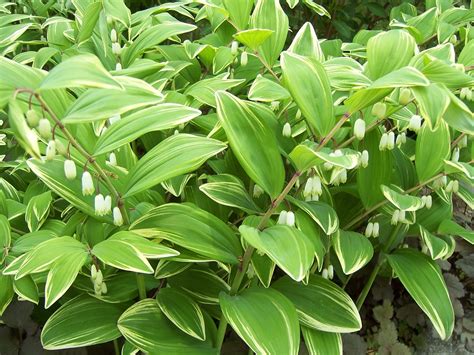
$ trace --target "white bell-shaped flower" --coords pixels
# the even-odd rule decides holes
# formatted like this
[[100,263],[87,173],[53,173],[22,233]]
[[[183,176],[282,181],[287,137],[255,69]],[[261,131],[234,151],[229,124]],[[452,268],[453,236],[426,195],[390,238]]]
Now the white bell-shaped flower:
[[422,117],[418,115],[413,115],[410,120],[408,128],[413,131],[416,132],[418,132],[421,127],[422,119]]
[[292,133],[291,125],[287,122],[286,122],[283,127],[282,134],[285,137],[291,137]]
[[253,197],[258,198],[264,193],[264,190],[257,184],[255,184],[253,188]]
[[56,145],[55,141],[51,140],[50,142],[49,140],[46,150],[46,159],[49,160],[53,160],[56,155]]
[[84,196],[93,195],[95,191],[95,186],[94,188],[93,180],[91,175],[88,171],[84,171],[82,177],[82,193]]
[[110,195],[106,195],[104,199],[104,212],[103,210],[104,215],[111,213],[112,205],[112,200]]
[[37,128],[39,135],[45,139],[50,139],[52,135],[51,126],[51,125],[48,119],[44,118],[42,118],[41,120],[40,118]]
[[240,60],[241,66],[245,67],[248,63],[248,53],[245,51],[243,51],[241,55]]
[[374,238],[378,237],[379,235],[380,226],[378,222],[374,222],[373,224],[373,228],[372,235]]
[[287,218],[287,216],[288,212],[284,210],[282,210],[279,215],[279,217],[277,223],[278,224],[286,224]]
[[379,145],[379,149],[380,151],[384,151],[387,147],[388,143],[388,135],[387,133],[383,133],[381,137]]
[[113,153],[110,153],[108,163],[113,166],[116,166],[117,164],[117,159],[115,153],[111,152]]
[[371,222],[369,222],[366,227],[365,232],[365,236],[367,237],[371,237],[373,234],[373,230],[374,224]]
[[118,38],[117,33],[115,29],[112,29],[111,32],[110,36],[111,42],[115,42],[113,43],[117,42]]
[[292,211],[288,211],[286,217],[286,224],[293,227],[295,224],[295,216],[293,212]]
[[363,150],[361,154],[360,161],[362,167],[365,168],[368,166],[369,158],[369,152],[367,150]]
[[119,226],[123,225],[123,217],[121,212],[119,208],[118,207],[114,207],[113,212],[113,221],[114,225]]
[[64,162],[64,171],[65,175],[68,180],[72,180],[76,178],[76,166],[73,160],[69,159],[66,159]]
[[380,102],[376,102],[378,103],[375,103],[372,109],[372,114],[378,118],[378,119],[382,119],[385,117],[386,113],[386,104]]
[[393,150],[395,146],[395,136],[394,132],[390,132],[388,133],[387,148],[389,150]]
[[99,216],[103,216],[104,215],[105,205],[105,200],[103,195],[101,194],[97,194],[95,197],[94,206],[95,210],[95,214]]
[[355,121],[353,131],[354,131],[354,135],[358,140],[362,140],[363,139],[365,135],[366,125],[364,120],[359,118]]

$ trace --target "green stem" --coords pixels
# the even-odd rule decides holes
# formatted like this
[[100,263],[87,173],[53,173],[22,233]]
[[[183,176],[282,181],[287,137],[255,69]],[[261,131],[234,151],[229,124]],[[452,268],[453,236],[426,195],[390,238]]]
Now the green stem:
[[136,280],[138,288],[140,301],[147,298],[145,282],[144,275],[139,273],[136,273]]
[[382,266],[384,261],[380,259],[376,266],[372,271],[361,293],[357,299],[356,302],[357,309],[360,311],[361,308],[368,294],[368,293],[372,286],[376,278],[376,277]]
[[113,342],[114,347],[115,355],[119,355],[121,354],[119,346],[117,339],[114,339]]
[[[258,224],[257,229],[261,230],[265,228],[271,216],[294,186],[302,172],[296,171],[284,189],[276,199],[272,203]],[[238,291],[242,282],[251,260],[251,256],[256,248],[249,246],[245,251],[241,264],[232,283],[230,291],[230,295],[235,295]],[[321,142],[316,149],[316,152],[320,150],[329,142],[331,138],[350,116],[347,112],[338,122],[329,133]],[[216,339],[216,345],[217,349],[221,349],[227,326],[227,321],[224,316],[221,316]]]

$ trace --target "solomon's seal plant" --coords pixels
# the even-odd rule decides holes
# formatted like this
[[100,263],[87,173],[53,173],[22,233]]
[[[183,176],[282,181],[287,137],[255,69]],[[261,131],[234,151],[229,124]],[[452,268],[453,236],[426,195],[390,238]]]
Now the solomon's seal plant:
[[124,353],[219,353],[229,338],[240,337],[250,350],[259,354],[297,354],[302,343],[311,354],[342,353],[341,333],[357,332],[364,326],[359,313],[375,280],[397,278],[432,323],[442,340],[450,338],[455,317],[447,289],[436,260],[450,258],[460,237],[473,244],[473,233],[453,220],[453,198],[473,207],[473,131],[472,98],[474,58],[473,8],[454,6],[452,1],[427,1],[422,10],[406,3],[392,9],[390,26],[384,30],[360,30],[350,42],[326,39],[309,22],[290,33],[288,14],[305,5],[324,16],[326,10],[312,1],[242,0],[176,1],[132,13],[123,0],[73,0],[45,5],[38,1],[0,4],[0,111],[3,121],[2,171],[0,187],[0,314],[15,298],[38,305],[49,318],[42,328],[41,340],[44,349],[65,349],[111,342]]

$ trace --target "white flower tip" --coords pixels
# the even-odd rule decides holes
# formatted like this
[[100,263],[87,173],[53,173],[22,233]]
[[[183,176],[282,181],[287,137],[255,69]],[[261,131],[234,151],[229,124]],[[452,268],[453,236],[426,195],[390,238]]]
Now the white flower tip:
[[88,171],[84,171],[83,175],[82,176],[82,192],[84,196],[91,195],[93,194],[95,190],[92,177],[90,173]]
[[286,216],[286,224],[293,227],[295,224],[295,216],[293,212],[289,210]]
[[282,134],[284,137],[291,137],[292,133],[291,125],[287,122],[283,127]]
[[354,129],[354,135],[358,140],[362,140],[363,139],[365,135],[366,125],[364,120],[359,118],[355,121],[353,131]]

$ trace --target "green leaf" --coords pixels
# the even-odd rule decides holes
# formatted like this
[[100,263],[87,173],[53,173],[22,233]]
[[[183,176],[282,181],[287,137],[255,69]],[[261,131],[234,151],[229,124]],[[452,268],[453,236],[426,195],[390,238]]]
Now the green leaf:
[[200,303],[209,304],[217,304],[219,301],[219,294],[222,292],[230,292],[230,287],[223,279],[216,275],[214,271],[209,269],[192,268],[169,278],[168,281],[171,287],[183,290],[185,292]]
[[173,21],[171,22],[167,22],[155,25],[145,30],[134,40],[130,46],[124,49],[121,56],[124,67],[128,67],[136,59],[148,49],[156,46],[167,39],[174,36],[192,31],[197,28],[196,26],[181,22]]
[[287,16],[281,7],[279,0],[257,0],[254,11],[252,14],[250,26],[256,29],[267,29],[273,31],[273,33],[258,49],[258,51],[267,65],[271,67],[277,60],[285,44],[289,28]]
[[222,2],[225,8],[228,12],[231,20],[236,25],[239,30],[243,30],[249,25],[250,19],[250,14],[254,4],[254,0],[242,0],[238,2],[234,0],[223,0]]
[[242,224],[239,228],[240,233],[245,240],[259,251],[264,253],[292,278],[297,281],[303,280],[313,263],[315,251],[313,245],[305,235],[299,229],[285,225],[276,225],[268,228],[263,231]]
[[233,35],[234,39],[235,39],[246,46],[255,51],[273,34],[273,31],[268,29],[261,29],[255,28],[252,29],[241,31]]
[[223,222],[213,215],[190,203],[182,204],[170,203],[152,209],[133,223],[130,228],[132,232],[149,237],[156,237],[163,238],[197,253],[223,262],[236,264],[241,253],[241,247],[239,241],[235,236],[231,229]]
[[99,137],[94,150],[97,155],[112,151],[125,144],[133,141],[147,133],[157,131],[169,129],[185,123],[199,116],[201,113],[200,111],[183,105],[170,103],[164,103],[147,108],[138,111],[126,116],[117,122],[108,127],[107,131]]
[[[305,326],[323,331],[348,333],[360,330],[362,325],[360,316],[354,303],[350,297],[344,290],[334,283],[320,276],[311,274],[309,278],[308,284],[298,283],[285,276],[276,281],[272,286],[274,288],[290,299],[296,307],[301,324]],[[314,307],[316,301],[318,306]]]
[[10,125],[15,138],[23,149],[29,154],[34,157],[39,158],[40,154],[38,142],[38,138],[36,134],[28,125],[22,111],[20,106],[14,99],[10,99],[9,104],[9,112],[8,116]]
[[124,312],[120,317],[117,324],[120,331],[126,340],[144,352],[151,353],[184,354],[191,352],[194,354],[215,354],[216,350],[212,348],[209,341],[204,342],[187,335],[170,322],[160,309],[156,301],[152,299],[144,299],[133,305]]
[[436,236],[432,234],[426,229],[420,225],[419,226],[420,235],[424,243],[428,249],[433,260],[444,258],[448,254],[449,250],[449,246],[443,239]]
[[16,294],[18,294],[20,298],[31,302],[38,305],[39,299],[39,294],[37,286],[35,282],[31,276],[27,275],[17,280],[13,280],[13,288]]
[[86,295],[82,295],[68,301],[59,308],[48,320],[44,326],[41,335],[41,341],[45,350],[55,350],[66,349],[105,343],[111,341],[120,337],[120,333],[117,327],[117,322],[123,310],[123,305],[103,302],[95,298]]
[[284,168],[280,155],[274,133],[262,118],[256,116],[250,109],[245,102],[230,94],[225,92],[219,91],[216,95],[218,117],[225,131],[231,147],[238,160],[248,175],[253,180],[260,186],[273,198],[277,196],[281,191],[283,187],[285,175]]
[[372,259],[374,250],[371,243],[366,236],[356,232],[339,230],[332,238],[333,247],[341,265],[343,272],[347,275],[354,273],[362,268]]
[[171,257],[181,254],[177,251],[161,244],[155,241],[151,241],[134,233],[127,231],[121,231],[114,234],[107,239],[109,240],[122,241],[132,246],[138,250],[144,257],[152,259]]
[[430,81],[437,83],[442,84],[449,88],[454,89],[465,87],[469,87],[474,85],[474,79],[469,75],[451,65],[446,63],[443,61],[429,55],[425,55],[423,58],[423,66],[421,70],[426,76]]
[[[315,129],[320,136],[325,136],[333,127],[335,123],[335,118],[331,91],[329,79],[323,65],[316,59],[302,56],[288,52],[284,52],[281,57],[281,65],[285,84],[309,125]],[[318,101],[318,105],[313,104]]]
[[301,328],[306,347],[310,355],[343,355],[343,347],[341,335],[339,333],[335,333],[325,332],[303,326]]
[[317,146],[312,147],[306,144],[299,144],[293,149],[289,155],[290,159],[294,162],[299,171],[304,171],[313,167],[323,164],[324,162],[328,162],[335,166],[341,167],[347,169],[352,169],[358,166],[360,154],[358,152],[351,149],[341,149],[342,155],[334,155],[330,149],[323,148],[323,149],[319,151],[315,150]]
[[250,100],[266,102],[280,101],[288,99],[290,96],[289,92],[283,87],[279,84],[271,80],[266,78],[259,74],[253,82],[250,88],[248,93],[248,97]]
[[286,198],[289,202],[295,205],[301,209],[311,217],[322,229],[327,235],[331,235],[337,231],[339,227],[339,222],[337,214],[332,207],[327,204],[323,202],[315,201],[310,201],[308,202],[299,200],[287,195]]
[[368,167],[357,169],[357,187],[360,198],[365,208],[370,208],[385,198],[380,187],[383,184],[387,184],[391,181],[392,173],[393,156],[390,150],[379,151],[379,145],[381,134],[378,130],[374,130],[367,133],[364,139],[359,144],[359,150],[367,150],[369,154],[369,162]]
[[79,44],[88,40],[92,35],[95,27],[99,18],[102,8],[102,2],[93,2],[88,5],[83,17],[82,18],[82,25],[80,26],[78,35],[75,41]]
[[118,81],[114,79],[102,65],[98,58],[91,54],[82,54],[80,55],[72,56],[53,68],[41,83],[40,88],[41,90],[76,87],[86,87],[116,89],[123,89],[123,87]]
[[185,294],[173,288],[165,288],[160,290],[156,297],[159,306],[161,310],[168,318],[174,324],[180,329],[191,336],[200,340],[205,340],[205,324],[203,314],[198,304]]
[[407,211],[416,211],[423,207],[424,205],[423,201],[419,197],[406,194],[403,194],[401,189],[394,186],[391,188],[385,185],[381,185],[382,192],[387,200],[394,205],[397,209]]
[[45,289],[45,308],[48,308],[62,297],[75,280],[79,272],[88,258],[88,253],[84,250],[80,250],[78,251],[61,255],[54,263],[53,267],[50,270],[47,277]]
[[415,54],[417,49],[415,40],[408,32],[401,30],[392,30],[387,32],[383,32],[375,36],[370,38],[367,44],[367,68],[370,79],[377,79],[393,71],[403,67],[409,64],[410,60]]
[[7,254],[10,249],[11,243],[11,238],[10,225],[8,219],[4,215],[0,215],[0,264],[2,264]]
[[39,229],[45,221],[46,218],[49,213],[50,207],[52,200],[51,191],[47,191],[37,196],[33,196],[28,203],[26,210],[25,219],[27,223],[29,231],[33,232]]
[[381,89],[401,87],[425,87],[431,84],[429,81],[420,71],[415,68],[408,66],[406,66],[389,73],[382,77],[374,81],[367,89]]
[[208,159],[222,151],[226,148],[225,144],[217,140],[188,134],[178,134],[165,139],[143,156],[135,166],[130,171],[128,175],[124,197],[128,197],[143,191],[164,181],[173,177],[194,171],[207,161]]
[[321,62],[325,61],[324,60],[324,56],[315,31],[311,23],[307,21],[299,30],[295,36],[289,48],[288,47],[288,52],[308,57],[313,58]]
[[459,236],[461,237],[471,244],[474,244],[474,232],[470,230],[467,230],[458,224],[454,221],[450,219],[446,219],[441,222],[441,223],[438,228],[438,233]]
[[94,255],[105,264],[112,266],[116,268],[128,271],[142,273],[153,273],[154,271],[144,255],[135,247],[130,243],[120,240],[111,240],[109,239],[96,244],[92,250],[92,254]]
[[42,243],[26,254],[15,276],[15,279],[19,279],[26,275],[45,271],[55,267],[56,261],[66,254],[76,254],[85,253],[86,249],[85,245],[73,238],[68,236],[53,238]]
[[447,289],[439,267],[436,263],[427,256],[413,249],[399,249],[393,253],[387,256],[390,265],[406,289],[416,302],[431,320],[441,339],[446,340],[451,336],[454,325],[454,313]]
[[[437,127],[432,129],[427,123],[424,123],[418,134],[416,141],[415,161],[417,176],[422,183],[443,170],[444,164],[444,160],[449,158],[450,150],[450,134],[448,125],[444,121],[440,121]],[[437,149],[431,149],[434,145]]]
[[131,27],[131,15],[130,11],[126,6],[123,0],[103,0],[104,9],[106,16],[110,16],[111,18],[116,20],[120,22],[127,27]]
[[220,175],[214,176],[208,178],[209,182],[199,186],[199,189],[210,198],[216,202],[225,206],[236,207],[251,214],[253,213],[257,213],[261,210],[254,202],[250,196],[241,180],[231,175],[224,174]]
[[14,295],[13,282],[13,278],[10,276],[1,274],[0,272],[0,316],[1,316],[12,300]]
[[443,117],[445,122],[447,122],[449,126],[457,130],[465,133],[469,135],[474,135],[474,116],[469,107],[462,101],[452,93],[448,90],[445,91],[449,94],[450,102]]
[[117,90],[91,89],[82,94],[69,108],[62,120],[63,123],[77,123],[90,122],[104,119],[133,110],[160,103],[163,99],[162,95],[158,92],[151,92],[147,90],[125,90],[127,91]]
[[421,116],[425,118],[431,127],[436,127],[438,123],[443,116],[450,102],[449,96],[445,87],[439,84],[431,84],[426,87],[417,87],[412,89],[415,98],[419,108]]
[[299,348],[299,327],[297,315],[294,305],[285,297],[274,289],[252,288],[244,291],[238,295],[232,296],[222,293],[220,296],[220,305],[224,316],[236,332],[246,343],[253,351],[259,354],[289,354],[297,355]]
[[215,93],[220,90],[227,90],[242,84],[245,80],[237,79],[228,79],[228,73],[224,73],[214,77],[201,80],[195,83],[187,88],[184,93],[193,97],[200,102],[204,104],[209,106],[216,107],[216,102]]

